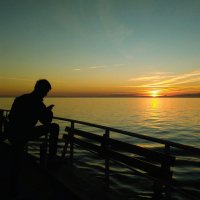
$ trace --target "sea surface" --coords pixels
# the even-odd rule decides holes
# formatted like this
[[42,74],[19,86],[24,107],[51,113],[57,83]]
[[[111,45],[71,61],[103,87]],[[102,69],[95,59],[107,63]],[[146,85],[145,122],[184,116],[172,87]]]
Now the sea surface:
[[[51,98],[45,98],[44,102],[47,106],[51,104],[56,106],[53,108],[54,116],[73,119],[111,127],[154,137],[200,148],[200,98],[57,98],[53,97]],[[174,173],[174,177],[181,188],[179,191],[172,191],[172,199],[189,200],[195,199],[200,199],[200,188],[198,185],[200,182],[200,155],[196,155],[188,154],[184,152],[177,151],[175,167],[173,169]],[[137,199],[151,199],[152,193],[152,183],[144,177],[139,177],[130,170],[123,167],[113,164],[111,176],[112,188],[124,193],[124,199],[136,199],[133,197],[137,196]],[[100,177],[103,175],[95,169],[103,169],[103,163],[98,161],[95,156],[91,155],[88,157],[86,152],[83,150],[77,150],[77,154],[75,154],[75,158],[80,167],[93,174]],[[132,143],[132,142],[137,141],[137,144],[155,149],[157,148],[156,144],[147,143],[144,141],[139,141],[129,137],[122,135],[112,135],[120,140]],[[15,98],[0,98],[0,108],[5,109],[10,109],[12,103]],[[59,122],[62,135],[65,131],[66,122]]]

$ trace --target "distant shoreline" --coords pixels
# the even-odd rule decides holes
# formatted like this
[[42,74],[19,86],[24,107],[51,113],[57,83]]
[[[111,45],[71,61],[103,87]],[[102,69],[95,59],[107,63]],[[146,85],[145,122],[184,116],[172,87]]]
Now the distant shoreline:
[[[159,96],[155,97],[147,96],[48,96],[45,98],[156,98],[154,99],[159,98],[200,98],[200,95],[196,96],[194,95],[195,96],[190,95],[186,96],[187,95],[178,95],[176,96]],[[0,96],[0,98],[14,98],[17,96]]]

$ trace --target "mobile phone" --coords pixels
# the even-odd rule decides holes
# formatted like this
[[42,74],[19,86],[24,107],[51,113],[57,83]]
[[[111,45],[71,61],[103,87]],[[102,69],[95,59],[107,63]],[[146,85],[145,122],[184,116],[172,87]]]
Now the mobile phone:
[[52,108],[56,105],[51,104],[51,105],[47,107],[48,109],[52,110]]

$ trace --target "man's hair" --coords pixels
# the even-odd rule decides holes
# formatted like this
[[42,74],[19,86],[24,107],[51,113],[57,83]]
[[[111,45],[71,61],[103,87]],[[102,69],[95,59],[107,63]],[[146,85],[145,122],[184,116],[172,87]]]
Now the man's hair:
[[45,79],[41,79],[37,81],[34,88],[36,89],[34,90],[51,90],[51,84]]

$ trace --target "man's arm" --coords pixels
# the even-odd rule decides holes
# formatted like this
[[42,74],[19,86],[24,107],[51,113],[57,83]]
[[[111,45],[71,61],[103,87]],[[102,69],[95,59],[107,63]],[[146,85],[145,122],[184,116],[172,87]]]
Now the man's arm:
[[51,104],[51,105],[47,107],[47,109],[52,110],[55,105]]
[[54,105],[51,105],[47,107],[43,104],[42,103],[42,108],[43,106],[41,113],[41,117],[40,115],[39,121],[43,124],[50,124],[53,118],[53,114],[52,109]]

